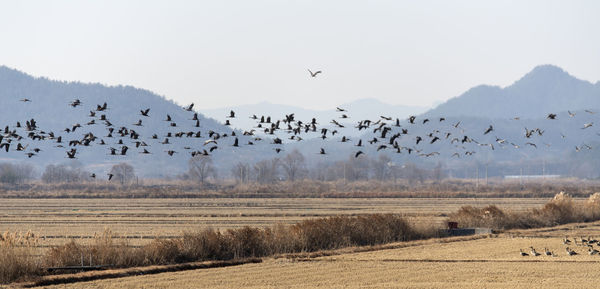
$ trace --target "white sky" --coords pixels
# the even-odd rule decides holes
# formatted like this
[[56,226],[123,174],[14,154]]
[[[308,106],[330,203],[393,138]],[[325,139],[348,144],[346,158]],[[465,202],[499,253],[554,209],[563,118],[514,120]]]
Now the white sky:
[[[426,105],[453,97],[478,84],[509,85],[539,64],[556,64],[576,77],[594,82],[600,79],[600,1],[310,1],[226,1],[0,1],[0,63],[36,76],[45,76],[52,79],[130,85],[151,90],[183,105],[194,101],[199,108],[223,107],[264,101],[323,109],[361,98],[374,97],[391,104]],[[323,74],[312,80],[306,69],[323,70]]]

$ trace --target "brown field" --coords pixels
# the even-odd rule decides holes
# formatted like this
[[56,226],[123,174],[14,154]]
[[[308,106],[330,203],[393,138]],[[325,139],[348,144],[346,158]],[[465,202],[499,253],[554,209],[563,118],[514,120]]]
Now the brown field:
[[482,206],[494,204],[502,208],[518,211],[542,206],[549,199],[535,198],[503,198],[493,199],[455,198],[441,199],[381,198],[251,198],[247,199],[235,198],[201,199],[193,199],[0,199],[0,231],[23,232],[30,230],[41,238],[40,247],[61,244],[73,238],[84,242],[108,228],[116,235],[127,238],[130,245],[141,245],[155,238],[179,237],[183,231],[193,231],[209,227],[217,229],[239,228],[244,226],[263,227],[278,223],[294,223],[309,218],[337,215],[354,215],[374,213],[391,213],[402,214],[413,222],[442,223],[446,214],[453,212],[465,205]]
[[[267,258],[263,263],[241,265],[232,267],[195,270],[83,282],[56,286],[47,288],[505,288],[509,287],[524,288],[595,288],[600,277],[600,255],[588,255],[585,247],[571,245],[580,255],[568,256],[561,241],[565,234],[572,236],[600,236],[600,222],[586,224],[574,224],[545,229],[510,231],[499,235],[409,242],[385,245],[386,249],[357,253],[343,253],[349,250],[341,250],[331,256],[306,259],[282,258]],[[555,252],[558,256],[523,257],[519,255],[519,247],[527,250],[530,245],[541,251],[544,246]]]

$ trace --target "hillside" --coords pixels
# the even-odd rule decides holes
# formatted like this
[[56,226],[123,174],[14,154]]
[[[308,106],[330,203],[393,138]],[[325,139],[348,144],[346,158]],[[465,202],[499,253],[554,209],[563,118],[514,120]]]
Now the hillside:
[[469,90],[461,95],[451,99],[426,113],[427,116],[460,116],[491,118],[511,118],[517,116],[524,118],[540,118],[551,112],[560,112],[568,110],[600,109],[600,81],[595,84],[574,77],[560,68],[552,65],[542,65],[537,67],[508,87],[502,88],[496,86],[480,85]]
[[[383,150],[395,162],[399,164],[410,162],[418,163],[432,167],[440,164],[446,168],[453,168],[457,171],[464,171],[453,176],[476,178],[477,169],[487,168],[490,175],[545,174],[575,175],[583,177],[599,177],[597,161],[600,157],[598,131],[594,124],[600,123],[596,112],[600,112],[600,82],[593,84],[576,78],[559,68],[551,65],[543,65],[535,68],[514,84],[504,88],[488,86],[477,86],[421,115],[416,116],[415,123],[411,124],[406,120],[401,123],[402,128],[392,127],[388,135],[398,133],[403,128],[408,130],[408,134],[403,134],[396,140],[399,145],[425,154],[436,152],[441,154],[423,158],[416,154],[398,153],[388,148]],[[364,140],[380,137],[379,133],[368,132],[360,137]],[[540,133],[534,133],[526,138],[525,129],[532,130],[539,129]],[[495,129],[490,134],[483,134],[490,125]],[[463,143],[462,139],[466,136],[473,141]],[[550,113],[556,114],[555,119],[547,119]],[[372,147],[367,150],[374,154],[376,147]],[[429,143],[436,137],[440,138],[434,144]],[[417,136],[424,139],[416,145]],[[583,129],[585,124],[593,124],[589,128]],[[444,121],[440,122],[439,117],[445,117]],[[430,119],[428,123],[422,123],[426,119]]]
[[[13,144],[10,151],[0,153],[0,161],[11,162],[23,162],[33,164],[40,174],[47,164],[66,163],[85,167],[89,170],[103,176],[113,164],[125,161],[134,165],[137,173],[143,177],[156,177],[173,176],[187,170],[187,162],[190,156],[182,147],[189,146],[191,150],[203,149],[202,144],[208,137],[208,132],[212,130],[223,134],[231,133],[231,129],[215,121],[199,114],[200,127],[195,127],[196,122],[192,120],[193,112],[186,111],[172,101],[166,99],[149,91],[128,86],[106,86],[99,84],[55,81],[44,78],[36,78],[7,67],[0,66],[0,99],[4,100],[0,108],[0,123],[2,127],[9,126],[9,130],[17,130],[20,135],[26,135],[26,130],[15,127],[19,121],[23,127],[26,121],[32,118],[36,120],[39,130],[46,133],[53,132],[56,137],[62,136],[64,148],[59,148],[55,141],[30,141],[26,151],[39,147],[42,151],[31,158],[27,158],[22,151],[16,151]],[[88,147],[78,146],[76,160],[67,160],[68,143],[72,140],[81,140],[85,134],[90,132],[107,143],[103,146],[94,143]],[[143,148],[135,148],[134,140],[126,136],[121,138],[116,132],[122,127],[135,130],[141,137],[137,140],[146,142],[151,155],[140,154]],[[164,145],[160,144],[166,137],[168,133],[187,132],[201,132],[201,138],[175,137],[169,138],[171,144]],[[126,156],[109,156],[110,147],[117,148],[119,153],[123,145],[131,147]],[[114,129],[113,138],[107,138],[109,127],[99,118],[104,113]],[[107,111],[96,111],[97,106],[107,102]],[[74,108],[68,104],[78,98],[82,104]],[[141,116],[140,110],[150,108],[149,117]],[[75,124],[82,125],[73,132],[65,132],[66,127],[71,129]],[[167,150],[178,151],[172,156],[166,155]],[[172,122],[165,121],[168,113],[172,117]],[[140,119],[143,126],[134,126]],[[90,117],[90,111],[95,112],[96,117]],[[220,152],[216,151],[215,158],[219,158]],[[155,133],[159,139],[151,138]],[[25,98],[31,102],[21,102]],[[228,155],[223,154],[223,158],[227,159]],[[89,124],[93,119],[96,124]],[[27,139],[22,139],[24,146]],[[170,125],[175,122],[176,128]],[[117,142],[123,141],[122,145]]]
[[[128,86],[113,86],[55,81],[44,78],[35,78],[10,68],[0,67],[0,98],[4,100],[0,110],[0,124],[16,131],[24,140],[14,140],[8,153],[0,152],[0,162],[22,162],[34,165],[40,174],[47,164],[65,163],[83,167],[104,176],[113,164],[125,161],[131,163],[140,177],[172,177],[187,171],[190,152],[219,147],[211,155],[220,175],[228,176],[237,162],[252,164],[260,160],[281,157],[296,148],[304,154],[309,166],[346,160],[360,150],[372,159],[388,156],[393,166],[403,166],[409,162],[429,167],[440,166],[453,169],[452,176],[475,177],[478,169],[485,165],[490,175],[529,174],[555,174],[597,177],[599,170],[598,133],[595,125],[583,130],[585,124],[600,124],[596,111],[600,112],[600,85],[577,79],[558,67],[546,65],[537,67],[507,88],[478,86],[416,117],[415,124],[409,124],[406,117],[413,108],[387,105],[371,99],[340,105],[348,112],[298,110],[294,107],[261,103],[254,106],[236,106],[236,118],[227,118],[228,108],[210,112],[217,120],[198,114],[200,126],[196,127],[192,111],[186,111],[177,104],[149,91]],[[273,135],[261,133],[269,124],[265,123],[261,129],[250,115],[262,116],[261,110],[275,122],[292,113],[305,124],[317,116],[317,130],[298,134],[304,141],[291,140],[292,132],[282,120],[280,130]],[[57,144],[54,140],[30,141],[24,123],[32,117],[38,122],[37,132],[45,136],[50,132],[63,137],[63,144]],[[82,139],[86,133],[93,133],[99,139],[88,146],[78,146],[76,160],[67,159],[68,141]],[[124,126],[140,135],[138,140],[146,142],[150,155],[140,154],[145,147],[135,148],[135,141],[127,136],[117,136],[116,131]],[[379,120],[381,115],[393,118],[361,131],[354,127],[362,119]],[[401,133],[403,128],[408,131],[394,140],[402,148],[399,154],[389,141],[391,135]],[[100,118],[104,113],[115,129],[112,139],[108,137],[108,128]],[[124,145],[130,148],[126,156],[109,155],[111,146],[119,151]],[[216,144],[205,145],[211,131],[221,135]],[[385,138],[373,129],[381,124],[390,128]],[[242,136],[242,131],[253,129],[263,140],[253,140],[254,136]],[[236,131],[240,146],[233,148],[232,127],[244,128]],[[106,111],[96,112],[96,106],[105,102],[109,105]],[[525,137],[525,128],[529,130],[537,129],[540,133]],[[31,158],[24,155],[35,148],[42,150]],[[68,105],[75,99],[81,99],[82,105],[75,107]],[[330,122],[335,119],[346,127],[338,129]],[[76,132],[64,131],[76,124],[82,125]],[[328,128],[327,139],[321,139],[321,128]],[[282,138],[284,145],[272,145],[275,137]],[[177,133],[193,133],[194,137],[175,137]],[[149,117],[141,116],[140,110],[150,108]],[[26,148],[17,152],[15,143],[22,143]],[[495,128],[490,134],[483,133],[490,125]],[[547,119],[548,113],[556,113],[555,120]],[[320,148],[324,148],[328,155],[319,155]],[[400,127],[395,126],[395,118],[401,119]],[[345,143],[341,142],[342,135],[351,139]],[[354,146],[360,138],[363,143],[362,147]],[[164,121],[168,113],[172,118],[171,122]],[[275,146],[283,150],[279,155],[274,150]],[[473,141],[461,142],[466,135]],[[169,138],[169,144],[161,144],[165,138]],[[98,145],[99,140],[104,140],[107,145]],[[134,125],[140,120],[144,121],[142,126]],[[232,126],[222,125],[228,119]],[[171,157],[167,153],[171,150],[176,151]],[[372,145],[367,142],[379,138]],[[350,118],[339,118],[346,113]],[[32,101],[21,102],[24,97]],[[251,140],[255,145],[246,145]],[[91,111],[97,114],[89,117]]]

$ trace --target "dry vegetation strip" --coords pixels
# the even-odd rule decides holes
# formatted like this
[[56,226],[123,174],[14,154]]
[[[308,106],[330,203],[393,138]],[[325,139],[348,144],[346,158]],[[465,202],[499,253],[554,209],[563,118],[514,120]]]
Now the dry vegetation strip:
[[[115,242],[110,232],[106,232],[93,243],[85,245],[72,242],[52,248],[44,257],[43,266],[75,266],[80,264],[82,256],[89,256],[101,264],[109,264],[116,267],[128,267],[148,265],[169,264],[209,260],[234,260],[268,256],[285,253],[310,252],[356,246],[375,245],[434,237],[440,232],[434,228],[417,228],[410,224],[401,216],[389,214],[376,214],[361,216],[338,216],[306,220],[293,225],[280,225],[264,228],[253,228],[247,227],[222,231],[207,229],[193,233],[186,233],[181,238],[169,239],[156,239],[146,245],[136,248],[129,246],[125,241]],[[450,217],[459,218],[466,223],[485,224],[497,229],[538,227],[575,222],[585,222],[600,219],[600,194],[594,194],[585,202],[574,202],[569,195],[561,193],[541,208],[518,212],[504,211],[492,206],[481,209],[464,207]],[[5,283],[27,276],[35,276],[43,273],[39,263],[32,262],[30,257],[20,258],[23,248],[30,248],[29,236],[3,236],[3,252],[0,269],[0,275]]]
[[467,199],[453,198],[449,199],[371,198],[336,199],[298,198],[222,199],[24,199],[0,199],[0,232],[33,231],[40,239],[38,245],[45,248],[66,243],[72,238],[84,243],[93,241],[94,235],[108,227],[119,237],[128,239],[129,244],[133,246],[142,246],[156,238],[168,238],[179,237],[183,231],[195,231],[210,227],[221,230],[240,228],[244,226],[259,227],[268,227],[277,223],[292,224],[311,218],[339,215],[362,215],[376,213],[399,213],[412,223],[420,223],[424,225],[442,223],[446,215],[456,211],[466,204],[477,207],[493,204],[512,211],[523,211],[536,207],[542,207],[548,200],[535,198],[519,199],[504,198],[496,199]]
[[[307,288],[509,288],[596,288],[600,272],[597,268],[600,263],[600,257],[583,254],[574,257],[564,254],[564,246],[561,242],[562,236],[549,237],[545,235],[532,238],[517,238],[505,233],[496,237],[445,243],[425,242],[418,245],[401,248],[358,253],[348,253],[312,259],[312,262],[298,262],[288,259],[266,259],[263,263],[242,265],[237,267],[197,270],[160,274],[149,276],[135,276],[114,280],[104,280],[66,285],[59,288],[80,288],[84,287],[105,288]],[[518,249],[531,246],[539,248],[546,246],[558,253],[558,257],[520,257]],[[576,229],[574,225],[571,232],[575,235],[600,234],[600,230],[591,231]],[[563,230],[559,230],[551,235],[560,235]],[[579,247],[575,249],[582,253],[586,250]],[[467,249],[471,255],[464,256]]]
[[90,244],[79,244],[74,241],[52,248],[44,254],[41,262],[36,261],[26,250],[34,248],[35,240],[31,242],[28,234],[25,238],[16,234],[4,236],[0,241],[1,248],[0,261],[0,282],[10,282],[22,278],[43,275],[45,267],[66,267],[82,265],[88,257],[97,264],[120,268],[181,263],[212,260],[235,260],[268,256],[276,254],[296,252],[305,252],[361,245],[372,245],[431,237],[436,232],[420,231],[408,224],[401,216],[389,214],[375,214],[355,217],[340,216],[308,220],[292,225],[277,225],[271,228],[255,228],[247,227],[222,231],[207,229],[198,232],[186,233],[180,238],[170,239],[155,239],[148,244],[138,248],[129,246],[125,241],[114,241],[111,231],[106,231]]
[[[389,244],[381,246],[382,250],[355,252],[355,248],[338,249],[333,252],[322,252],[321,257],[314,255],[310,262],[294,262],[298,259],[266,259],[262,264],[248,264],[233,268],[220,268],[161,274],[150,276],[135,276],[114,280],[104,280],[66,285],[59,288],[74,288],[89,287],[106,289],[111,288],[312,288],[417,288],[596,288],[600,273],[597,268],[600,263],[600,255],[591,256],[585,253],[586,247],[574,247],[581,254],[576,256],[566,256],[561,240],[567,231],[570,236],[600,236],[600,222],[583,224],[572,224],[542,229],[510,231],[493,237],[481,236],[476,238],[458,237],[448,239],[436,239]],[[557,257],[540,256],[536,257],[520,257],[518,249],[530,247],[541,248],[546,247],[557,253]]]
[[551,197],[555,192],[566,191],[574,196],[581,197],[600,190],[600,183],[596,181],[574,179],[516,181],[493,178],[489,180],[459,179],[429,180],[415,183],[405,180],[389,181],[365,180],[351,181],[335,180],[331,181],[305,180],[265,183],[250,182],[242,184],[225,180],[212,184],[200,184],[188,181],[142,180],[141,184],[122,185],[101,181],[96,182],[56,183],[30,182],[19,184],[0,183],[0,191],[4,198],[158,198],[512,198]]

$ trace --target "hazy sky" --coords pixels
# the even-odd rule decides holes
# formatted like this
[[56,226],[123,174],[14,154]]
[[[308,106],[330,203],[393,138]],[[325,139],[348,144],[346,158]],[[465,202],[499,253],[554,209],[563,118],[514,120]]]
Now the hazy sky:
[[[324,109],[360,98],[373,97],[392,104],[427,105],[455,96],[478,84],[509,85],[538,64],[556,64],[576,77],[594,82],[600,79],[600,1],[285,1],[281,0],[265,1],[0,1],[0,63],[33,75],[71,81],[98,82],[111,85],[124,84],[148,89],[182,104],[193,102],[200,108],[213,108],[265,101]],[[306,68],[324,71],[317,78],[311,79]]]

